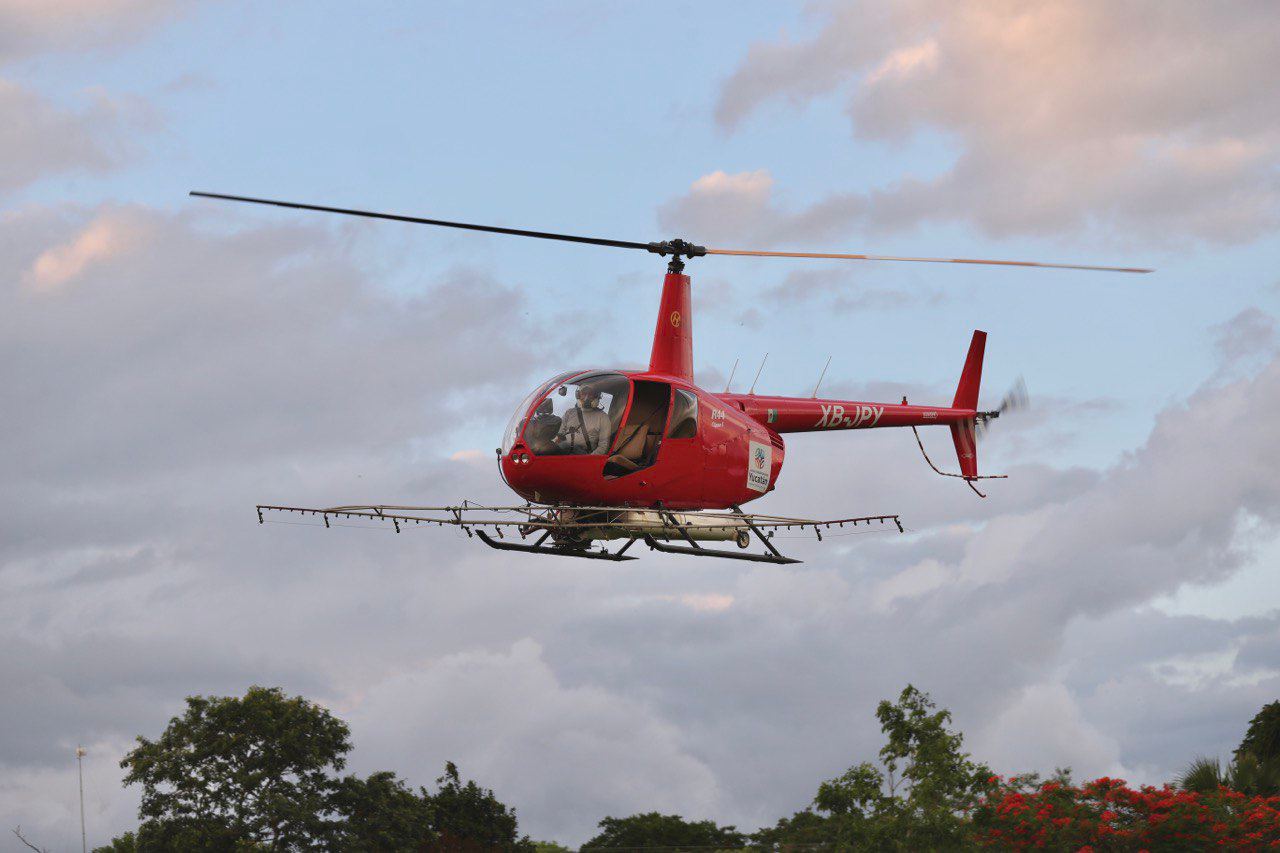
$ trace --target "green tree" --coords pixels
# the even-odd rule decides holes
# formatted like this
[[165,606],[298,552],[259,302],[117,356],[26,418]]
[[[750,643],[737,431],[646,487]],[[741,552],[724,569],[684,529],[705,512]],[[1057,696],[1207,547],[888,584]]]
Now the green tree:
[[432,826],[436,834],[439,849],[452,851],[511,850],[532,853],[533,845],[528,839],[519,837],[516,812],[499,801],[491,790],[485,789],[473,781],[462,784],[456,765],[447,761],[444,776],[437,779],[438,792],[428,797],[433,811]]
[[737,849],[744,846],[747,838],[732,826],[721,827],[709,820],[690,822],[677,815],[662,815],[658,811],[621,818],[606,817],[599,822],[601,832],[581,847],[582,851],[597,849],[659,847],[677,851],[687,849]]
[[116,837],[107,845],[97,847],[92,850],[92,853],[136,853],[137,847],[135,833],[131,831]]
[[857,764],[840,776],[820,785],[811,807],[756,833],[753,840],[759,845],[782,849],[817,844],[829,844],[841,847],[891,850],[950,849],[963,846],[969,828],[967,819],[992,786],[990,769],[973,762],[962,750],[963,736],[950,730],[950,711],[938,709],[929,696],[908,684],[895,702],[882,701],[875,712],[888,741],[879,753],[880,767],[868,762]]
[[571,849],[555,842],[547,841],[532,841],[533,853],[572,853]]
[[337,819],[331,843],[334,849],[346,851],[400,851],[428,849],[438,837],[432,827],[434,810],[431,800],[424,792],[418,793],[410,789],[391,772],[381,770],[362,780],[353,775],[342,778],[334,785],[329,804]]
[[1251,754],[1260,762],[1266,762],[1280,758],[1280,701],[1275,701],[1263,706],[1251,721],[1241,743],[1234,753],[1237,759],[1244,754]]
[[137,845],[140,851],[184,849],[215,850],[257,849],[284,850],[312,849],[325,843],[333,828],[325,817],[333,784],[332,774],[342,769],[350,747],[348,726],[321,707],[300,697],[288,697],[279,689],[254,686],[242,697],[189,697],[184,715],[173,718],[158,740],[138,737],[138,746],[124,758],[125,783],[143,786]]

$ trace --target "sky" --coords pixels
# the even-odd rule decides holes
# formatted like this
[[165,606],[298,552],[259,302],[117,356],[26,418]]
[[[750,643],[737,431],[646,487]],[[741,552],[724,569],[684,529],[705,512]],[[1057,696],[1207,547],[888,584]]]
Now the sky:
[[[353,726],[353,771],[389,770],[428,785],[449,759],[517,808],[523,833],[579,844],[603,816],[658,810],[755,829],[807,805],[819,784],[879,749],[874,705],[911,682],[951,710],[969,751],[1003,773],[1071,766],[1078,774],[1163,783],[1197,755],[1228,756],[1255,711],[1280,693],[1280,456],[1273,451],[1280,417],[1280,98],[1280,14],[1271,2],[501,3],[178,2],[174,0],[0,0],[0,536],[0,820],[54,851],[78,842],[74,747],[84,743],[86,818],[91,844],[136,826],[137,790],[121,788],[119,762],[137,735],[156,736],[188,697],[274,684],[322,703]],[[1006,258],[1155,267],[1149,276],[977,267],[720,258],[692,260],[697,379],[743,391],[767,351],[758,391],[807,394],[830,355],[823,393],[856,399],[948,401],[973,328],[989,332],[983,405],[1025,376],[1033,408],[991,430],[979,459],[992,480],[985,500],[927,470],[910,436],[897,431],[790,437],[780,487],[753,507],[798,516],[901,513],[909,534],[787,541],[800,566],[696,565],[655,554],[620,565],[483,552],[462,534],[256,524],[254,504],[509,502],[490,456],[513,406],[540,381],[568,368],[645,363],[663,266],[651,255],[191,200],[195,189],[639,241],[680,237],[718,247]],[[945,431],[924,436],[936,460],[951,459]]]

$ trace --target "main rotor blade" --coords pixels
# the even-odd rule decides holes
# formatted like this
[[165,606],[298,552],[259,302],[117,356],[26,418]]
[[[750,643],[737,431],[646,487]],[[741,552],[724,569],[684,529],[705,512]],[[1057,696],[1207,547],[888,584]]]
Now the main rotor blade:
[[632,242],[518,229],[431,219],[401,215],[274,200],[195,191],[190,191],[190,196],[275,206],[285,208],[334,213],[361,217],[431,225],[476,231],[548,239],[586,244],[654,251],[648,243]]
[[1096,271],[1107,271],[1133,273],[1151,273],[1152,269],[1035,262],[981,259],[914,257],[854,254],[785,252],[755,251],[706,248],[706,255],[717,255],[765,257],[839,259],[881,261],[900,261],[934,263],[944,263],[1051,268]]

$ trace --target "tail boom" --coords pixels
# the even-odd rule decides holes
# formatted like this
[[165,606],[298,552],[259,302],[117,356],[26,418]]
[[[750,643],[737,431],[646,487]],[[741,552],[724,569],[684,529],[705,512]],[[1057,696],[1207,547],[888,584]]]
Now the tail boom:
[[977,466],[976,424],[978,420],[998,416],[998,412],[981,412],[977,410],[986,338],[986,332],[974,331],[952,405],[948,407],[931,407],[905,404],[895,404],[840,400],[733,394],[718,395],[727,405],[738,408],[752,418],[777,433],[787,433],[891,427],[915,427],[944,424],[949,426],[963,478],[967,480],[980,479]]
[[740,409],[750,417],[778,433],[816,432],[838,430],[954,424],[973,419],[977,413],[971,409],[965,409],[841,400],[731,394],[718,395],[728,405]]

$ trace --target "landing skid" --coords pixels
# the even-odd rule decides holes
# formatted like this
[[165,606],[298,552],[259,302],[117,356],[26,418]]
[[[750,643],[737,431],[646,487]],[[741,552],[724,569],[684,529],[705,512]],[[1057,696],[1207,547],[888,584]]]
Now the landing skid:
[[513,551],[536,554],[616,561],[634,560],[638,557],[624,555],[624,553],[636,540],[631,538],[618,552],[610,552],[606,550],[594,551],[584,546],[578,547],[559,545],[542,545],[549,535],[549,530],[545,532],[534,545],[495,540],[482,530],[475,530],[476,535],[484,544],[496,550]]
[[741,553],[702,547],[695,542],[689,546],[663,544],[649,535],[645,535],[646,544],[652,549],[664,553],[681,554],[695,556],[712,557],[778,564],[793,564],[803,562],[800,560],[786,557],[780,554],[763,554]]

